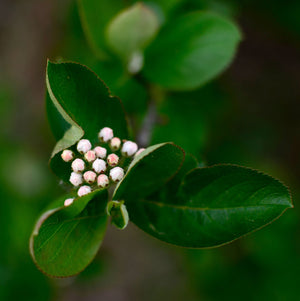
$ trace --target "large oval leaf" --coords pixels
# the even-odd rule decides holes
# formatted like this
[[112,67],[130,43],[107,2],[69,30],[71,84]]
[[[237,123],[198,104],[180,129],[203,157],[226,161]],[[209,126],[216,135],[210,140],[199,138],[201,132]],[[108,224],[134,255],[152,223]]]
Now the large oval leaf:
[[233,58],[238,44],[241,38],[239,30],[233,23],[226,19],[215,14],[204,12],[193,12],[173,20],[166,24],[155,40],[145,52],[145,60],[144,73],[148,80],[158,84],[165,88],[175,90],[184,90],[193,89],[202,85],[216,76],[221,72],[229,65]]
[[72,205],[64,207],[63,203],[65,198],[62,198],[55,202],[39,219],[31,236],[30,243],[30,250],[34,261],[39,269],[46,274],[55,277],[68,277],[79,273],[90,263],[95,256],[103,239],[105,233],[107,221],[107,216],[105,210],[107,202],[107,190],[99,190],[83,197],[75,199]]
[[188,173],[181,185],[179,193],[172,199],[158,201],[151,199],[139,200],[127,203],[130,219],[139,227],[148,233],[166,242],[181,246],[197,248],[212,247],[230,242],[271,222],[278,217],[288,208],[293,207],[288,190],[283,184],[269,176],[248,168],[230,165],[219,165],[207,168],[198,168]]
[[125,176],[118,185],[113,196],[113,200],[119,200],[134,201],[150,194],[166,183],[179,169],[184,159],[184,151],[172,143],[162,143],[149,147],[134,159],[130,165]]
[[107,126],[113,128],[115,135],[124,139],[128,138],[128,132],[126,116],[121,102],[118,98],[110,96],[110,92],[107,87],[98,76],[86,67],[76,63],[55,63],[48,61],[46,78],[47,92],[47,109],[50,125],[53,130],[56,137],[61,139],[57,143],[52,154],[50,164],[53,171],[61,178],[66,181],[68,180],[69,170],[58,154],[64,149],[69,147],[76,143],[83,135],[93,143],[98,141],[98,133],[100,129]]

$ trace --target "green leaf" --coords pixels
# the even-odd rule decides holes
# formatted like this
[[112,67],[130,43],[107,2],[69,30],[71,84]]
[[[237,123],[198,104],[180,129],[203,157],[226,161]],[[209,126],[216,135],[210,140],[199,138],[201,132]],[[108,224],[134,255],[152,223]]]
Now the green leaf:
[[196,168],[186,175],[182,183],[178,194],[171,199],[161,200],[146,199],[126,203],[131,221],[146,232],[166,242],[185,247],[200,248],[218,246],[232,241],[248,233],[258,229],[270,223],[277,218],[288,208],[293,207],[288,190],[283,184],[269,176],[248,168],[231,165],[217,165],[206,168]]
[[49,120],[56,137],[61,139],[57,143],[52,154],[50,165],[55,174],[65,181],[68,181],[69,173],[69,165],[63,162],[59,155],[63,149],[71,147],[83,136],[94,144],[98,141],[98,133],[101,128],[108,126],[114,130],[115,135],[123,139],[128,138],[127,122],[123,106],[118,98],[110,96],[110,92],[107,87],[96,74],[86,67],[75,63],[55,63],[48,61],[46,81],[47,89],[47,108]]
[[230,21],[224,18],[214,14],[206,12],[193,12],[173,20],[166,24],[152,44],[148,48],[145,53],[145,60],[144,73],[147,79],[167,89],[178,90],[187,90],[196,88],[204,84],[215,77],[227,67],[233,59],[238,43],[241,38],[238,28]]
[[110,201],[107,206],[107,212],[110,217],[111,215],[111,223],[115,225],[118,228],[122,230],[126,228],[128,224],[129,220],[129,218],[128,213],[123,201],[122,202],[116,201]]
[[118,185],[115,190],[113,197],[114,200],[136,201],[138,199],[151,194],[165,184],[179,169],[184,159],[184,151],[172,143],[163,143],[149,147],[134,159],[128,168],[127,172],[124,177]]
[[38,268],[46,274],[55,277],[68,277],[79,273],[91,262],[97,253],[105,233],[107,221],[107,216],[105,210],[107,202],[107,190],[98,190],[83,197],[75,199],[72,205],[64,207],[64,197],[58,200],[40,217],[31,236],[30,243],[30,251],[34,261]]

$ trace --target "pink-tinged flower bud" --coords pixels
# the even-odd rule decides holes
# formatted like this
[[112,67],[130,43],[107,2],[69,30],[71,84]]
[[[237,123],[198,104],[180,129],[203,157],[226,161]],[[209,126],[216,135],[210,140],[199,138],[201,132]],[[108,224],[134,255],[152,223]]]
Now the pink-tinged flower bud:
[[91,171],[88,171],[84,173],[83,176],[84,180],[88,183],[91,184],[95,182],[97,176],[95,172]]
[[110,177],[114,182],[118,182],[122,179],[124,175],[124,171],[123,169],[119,167],[116,167],[110,170]]
[[119,149],[121,145],[121,140],[117,137],[115,137],[111,139],[110,144],[110,148],[114,151],[118,150]]
[[112,167],[117,165],[119,161],[119,157],[115,154],[111,154],[107,157],[107,161],[110,166],[112,166]]
[[64,205],[65,207],[69,206],[73,203],[74,199],[75,198],[69,198],[64,201]]
[[113,138],[113,130],[111,128],[105,127],[102,129],[101,129],[98,135],[99,139],[103,142],[107,142]]
[[88,162],[92,162],[95,161],[96,157],[96,155],[95,151],[91,150],[87,152],[86,152],[84,156],[85,158]]
[[105,158],[107,154],[107,150],[105,148],[98,146],[94,148],[94,150],[96,154],[97,157],[101,159],[104,159]]
[[99,187],[104,188],[108,186],[109,185],[109,181],[108,177],[104,174],[100,174],[102,175],[99,175],[97,179],[97,183]]
[[93,163],[92,166],[93,170],[97,173],[100,173],[105,172],[107,167],[106,166],[106,162],[104,160],[100,159],[96,159]]
[[82,172],[85,168],[85,164],[83,160],[81,159],[77,159],[79,158],[75,159],[72,163],[71,166],[74,172]]
[[124,156],[128,156],[129,157],[135,154],[138,149],[138,148],[137,144],[131,141],[127,141],[123,144],[121,152]]
[[81,185],[83,183],[83,179],[81,174],[76,172],[72,172],[70,176],[69,182],[70,181],[72,185],[77,186]]
[[90,150],[91,150],[92,145],[91,145],[90,141],[86,139],[83,139],[79,141],[77,145],[77,149],[79,153],[84,154]]
[[69,162],[72,160],[73,160],[74,156],[73,152],[70,150],[64,150],[61,155],[61,158],[64,160],[62,161]]
[[83,185],[85,186],[81,186],[78,191],[77,193],[79,197],[83,196],[91,192],[91,187],[89,186]]
[[135,157],[137,156],[145,150],[145,148],[141,148],[136,152]]

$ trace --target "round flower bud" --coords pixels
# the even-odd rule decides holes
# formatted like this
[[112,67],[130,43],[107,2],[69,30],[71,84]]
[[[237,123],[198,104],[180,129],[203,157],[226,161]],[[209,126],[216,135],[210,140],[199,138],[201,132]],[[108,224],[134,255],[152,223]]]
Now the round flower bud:
[[85,168],[85,164],[83,160],[81,159],[77,159],[79,158],[75,159],[72,163],[71,166],[74,172],[82,172]]
[[135,154],[138,149],[138,148],[137,144],[131,141],[126,141],[123,145],[121,150],[122,154],[129,157]]
[[73,203],[74,199],[75,198],[69,198],[64,201],[64,206],[66,206],[66,207],[71,205]]
[[96,159],[93,163],[92,166],[93,170],[97,173],[101,173],[106,171],[106,162],[104,160],[100,159]]
[[91,187],[89,186],[83,185],[85,186],[81,186],[78,191],[77,193],[79,197],[83,196],[91,192]]
[[145,148],[140,148],[135,154],[135,158],[137,156],[145,150]]
[[91,150],[92,145],[91,145],[90,141],[86,139],[83,139],[79,141],[77,145],[77,149],[79,153],[84,154],[90,150]]
[[119,167],[116,167],[110,170],[110,177],[114,182],[118,182],[122,179],[124,175],[124,171],[123,169]]
[[86,152],[84,156],[85,158],[88,162],[92,162],[95,161],[96,157],[96,155],[95,151],[91,150],[87,152]]
[[83,176],[84,180],[88,183],[91,184],[95,182],[97,176],[95,172],[91,171],[88,171],[84,173]]
[[109,181],[108,177],[104,174],[102,174],[98,176],[97,181],[98,186],[102,188],[107,187],[109,185]]
[[98,146],[94,148],[94,150],[96,154],[97,157],[103,159],[105,158],[107,154],[107,150],[105,148]]
[[73,152],[70,150],[64,150],[61,155],[61,158],[64,160],[62,161],[69,162],[72,160],[73,160],[74,156]]
[[115,137],[111,139],[110,144],[110,148],[114,151],[118,150],[119,149],[121,145],[121,140],[117,137]]
[[112,166],[112,167],[117,165],[119,161],[119,157],[115,154],[111,154],[107,157],[107,161],[110,166]]
[[83,182],[82,176],[81,174],[76,172],[72,172],[70,176],[69,182],[70,181],[72,185],[77,186],[81,185]]
[[105,127],[102,129],[101,129],[98,135],[99,139],[103,142],[107,142],[113,138],[113,130],[111,128]]

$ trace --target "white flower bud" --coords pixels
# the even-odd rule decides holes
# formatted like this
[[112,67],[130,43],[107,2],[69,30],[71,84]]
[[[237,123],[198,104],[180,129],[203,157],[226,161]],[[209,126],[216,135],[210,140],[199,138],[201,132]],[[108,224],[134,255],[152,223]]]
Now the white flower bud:
[[77,186],[81,185],[83,182],[82,176],[81,174],[76,172],[72,172],[70,176],[69,182],[70,181],[72,185]]
[[77,159],[79,158],[75,159],[72,163],[71,166],[74,172],[82,172],[85,168],[85,164],[83,160],[81,159]]
[[86,139],[83,139],[79,141],[77,145],[77,149],[79,153],[84,154],[90,150],[91,150],[92,145],[91,145],[90,141]]
[[77,193],[79,197],[83,196],[91,192],[91,187],[89,186],[83,185],[85,186],[81,186],[78,191]]
[[119,167],[116,167],[110,170],[110,177],[114,182],[118,182],[122,179],[124,175],[124,171],[123,169]]
[[93,163],[92,166],[93,170],[98,173],[101,173],[106,171],[106,162],[104,160],[100,159],[96,159]]
[[96,157],[96,155],[95,151],[91,150],[87,152],[86,152],[84,156],[85,158],[88,162],[92,162],[95,161]]
[[64,205],[65,207],[69,206],[73,203],[74,199],[75,198],[69,198],[64,201]]
[[88,171],[84,173],[83,176],[84,180],[88,183],[91,184],[95,182],[97,176],[95,172],[91,171]]
[[109,181],[108,177],[104,174],[102,174],[98,176],[97,181],[98,186],[102,188],[107,187],[109,185]]
[[119,157],[115,154],[111,154],[107,157],[107,161],[110,166],[112,166],[112,167],[117,165],[119,161]]
[[74,156],[73,152],[70,150],[64,150],[61,155],[61,158],[64,160],[62,161],[69,162],[72,160],[73,160]]
[[138,148],[137,144],[131,141],[126,141],[123,145],[121,150],[122,154],[129,157],[135,154],[138,149]]
[[107,142],[113,138],[113,130],[111,128],[105,127],[102,129],[101,129],[98,135],[99,139],[103,142]]
[[121,140],[117,137],[115,137],[111,139],[110,144],[110,148],[114,151],[118,150],[119,149],[121,145]]
[[135,157],[137,156],[145,150],[145,148],[141,148],[136,152]]
[[96,154],[97,157],[103,159],[105,158],[107,154],[107,150],[105,148],[98,146],[94,148],[94,150]]

